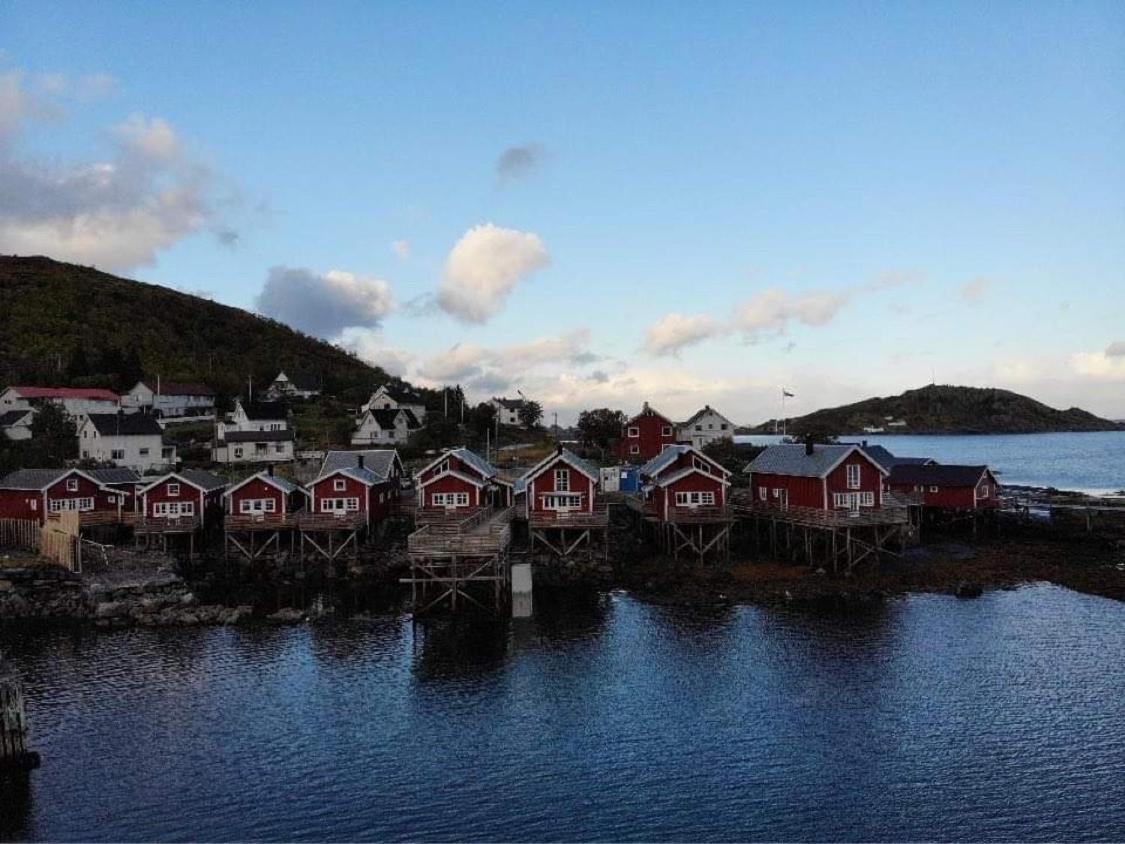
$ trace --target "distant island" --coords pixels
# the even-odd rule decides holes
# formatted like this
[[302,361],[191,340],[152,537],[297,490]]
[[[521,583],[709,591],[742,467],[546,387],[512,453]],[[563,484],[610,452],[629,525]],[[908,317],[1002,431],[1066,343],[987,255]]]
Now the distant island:
[[[959,386],[931,385],[890,397],[875,397],[844,406],[819,410],[804,416],[788,419],[785,426],[788,434],[801,435],[808,433],[861,434],[968,434],[1078,432],[1125,430],[1125,425],[1098,416],[1076,407],[1059,410],[1009,390]],[[776,420],[772,420],[750,429],[748,433],[774,433]]]

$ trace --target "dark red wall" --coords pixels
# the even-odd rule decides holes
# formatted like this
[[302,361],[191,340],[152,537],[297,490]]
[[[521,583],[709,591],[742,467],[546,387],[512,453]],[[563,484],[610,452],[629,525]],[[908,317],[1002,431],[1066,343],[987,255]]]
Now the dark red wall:
[[[480,506],[486,503],[484,497],[484,491],[465,481],[451,476],[447,476],[436,481],[432,481],[421,487],[422,500],[421,505],[424,509],[434,507],[432,497],[434,493],[449,493],[464,492],[469,494],[469,508]],[[443,504],[441,509],[445,509]]]
[[583,509],[588,512],[592,511],[595,501],[595,484],[590,478],[575,469],[559,457],[528,483],[529,504],[531,511],[542,512],[546,509],[542,505],[542,494],[555,492],[555,470],[566,469],[569,475],[569,491],[582,493],[586,496],[583,500]]
[[[776,488],[786,489],[788,493],[788,504],[792,507],[804,507],[824,509],[823,481],[819,478],[800,477],[756,472],[751,474],[750,480],[755,504],[774,507],[779,505],[779,499],[774,498],[772,491]],[[760,500],[759,488],[763,486],[767,487],[767,501]],[[831,498],[828,506],[831,508]]]
[[[676,442],[676,426],[669,420],[658,414],[652,413],[642,413],[630,420],[622,430],[617,449],[618,456],[624,461],[638,463],[646,462],[661,453],[666,445],[670,445]],[[627,431],[633,426],[639,429],[639,436],[630,438]],[[631,453],[632,445],[640,445],[640,454]],[[670,435],[664,435],[661,430],[665,427],[670,428]]]
[[[281,490],[259,478],[255,478],[238,489],[228,499],[228,512],[233,515],[242,515],[240,508],[240,502],[244,500],[261,499],[270,499],[274,501],[275,513],[279,514],[288,512],[292,509],[292,505],[286,501],[287,497]],[[299,494],[295,495],[295,499],[300,498]]]

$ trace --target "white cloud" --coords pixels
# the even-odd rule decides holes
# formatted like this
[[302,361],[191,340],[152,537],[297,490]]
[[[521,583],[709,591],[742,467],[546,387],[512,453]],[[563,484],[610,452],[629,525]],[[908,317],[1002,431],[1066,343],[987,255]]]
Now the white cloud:
[[415,370],[416,379],[431,387],[455,382],[465,383],[472,389],[487,391],[500,390],[523,381],[533,372],[552,371],[575,371],[602,358],[589,350],[590,335],[588,329],[582,328],[561,335],[542,337],[528,342],[493,348],[470,343],[459,343],[444,351],[425,360]]
[[493,356],[485,347],[474,344],[458,343],[446,351],[428,358],[418,369],[418,374],[425,380],[436,383],[445,383],[458,381],[479,375],[482,371],[483,364]]
[[406,261],[411,257],[411,245],[409,241],[405,240],[395,240],[391,245],[392,250],[399,260]]
[[1115,347],[1111,346],[1104,352],[1080,352],[1071,356],[1069,360],[1070,365],[1076,375],[1099,380],[1116,381],[1125,379],[1125,350],[1118,352],[1111,351]]
[[689,316],[677,313],[670,313],[660,319],[646,330],[645,346],[648,351],[657,355],[675,354],[684,348],[721,333],[724,329],[719,322],[710,316],[703,314]]
[[750,340],[762,334],[784,332],[793,321],[809,326],[818,327],[830,323],[849,300],[849,295],[845,292],[818,291],[801,294],[795,296],[778,289],[771,289],[756,295],[736,308],[733,324],[735,328],[744,332]]
[[350,327],[344,330],[336,341],[336,345],[355,354],[363,361],[380,367],[390,374],[401,377],[405,375],[416,359],[415,355],[405,350],[392,347],[386,344],[385,339],[380,331],[366,328]]
[[255,303],[259,313],[311,334],[326,338],[334,338],[350,326],[373,327],[394,308],[390,286],[385,280],[340,270],[331,270],[323,274],[308,269],[276,266],[271,268]]
[[549,255],[537,234],[504,228],[488,223],[470,228],[454,246],[447,259],[444,280],[439,292],[438,301],[442,309],[463,321],[475,323],[486,323],[501,307],[516,285],[549,263]]
[[1107,347],[1104,353],[1106,357],[1125,357],[1125,341],[1117,341],[1110,344]]
[[66,164],[38,160],[16,148],[22,124],[33,119],[57,119],[61,114],[57,92],[77,87],[104,88],[110,84],[108,77],[75,83],[64,77],[41,78],[32,91],[19,70],[0,74],[0,252],[42,255],[119,270],[153,262],[157,253],[218,221],[215,198],[216,179],[209,169],[187,154],[174,128],[166,120],[135,115],[110,132],[111,155],[86,163]]

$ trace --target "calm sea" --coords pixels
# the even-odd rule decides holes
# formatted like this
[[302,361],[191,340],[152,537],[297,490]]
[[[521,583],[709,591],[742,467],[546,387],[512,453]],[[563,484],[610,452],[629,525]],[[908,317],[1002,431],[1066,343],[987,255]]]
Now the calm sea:
[[[986,464],[998,472],[1001,483],[1048,487],[1102,494],[1125,489],[1125,431],[1110,432],[1026,434],[1022,435],[954,435],[942,436],[896,435],[890,436],[868,435],[841,438],[850,441],[865,439],[870,443],[882,445],[898,456],[930,456],[943,463]],[[764,436],[739,436],[737,441],[764,444],[776,443],[779,438]]]
[[1120,603],[1046,586],[990,593],[975,602],[928,595],[896,600],[868,618],[824,618],[744,607],[704,613],[653,607],[622,595],[602,596],[578,607],[538,608],[536,619],[497,628],[422,627],[392,616],[291,628],[5,634],[7,646],[26,679],[36,744],[45,759],[27,791],[2,794],[0,833],[11,839],[52,840],[414,839],[419,840],[1121,840],[1125,831],[1125,614]]

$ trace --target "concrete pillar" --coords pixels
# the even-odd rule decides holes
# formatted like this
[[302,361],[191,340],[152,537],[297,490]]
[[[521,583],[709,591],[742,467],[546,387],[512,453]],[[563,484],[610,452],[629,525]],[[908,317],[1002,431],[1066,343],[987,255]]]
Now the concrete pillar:
[[511,565],[512,612],[513,618],[531,618],[533,606],[533,590],[532,567],[530,563],[522,563]]

